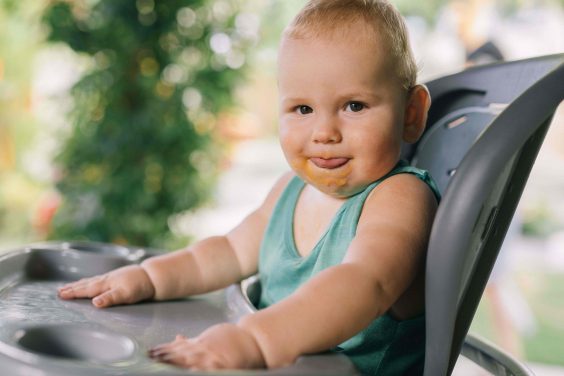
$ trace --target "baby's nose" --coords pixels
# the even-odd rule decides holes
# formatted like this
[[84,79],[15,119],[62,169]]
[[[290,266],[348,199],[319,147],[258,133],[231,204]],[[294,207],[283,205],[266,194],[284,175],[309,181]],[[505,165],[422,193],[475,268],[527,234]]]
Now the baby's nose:
[[314,127],[312,135],[313,142],[318,143],[339,143],[342,139],[342,135],[337,121],[330,117],[324,117],[317,122]]

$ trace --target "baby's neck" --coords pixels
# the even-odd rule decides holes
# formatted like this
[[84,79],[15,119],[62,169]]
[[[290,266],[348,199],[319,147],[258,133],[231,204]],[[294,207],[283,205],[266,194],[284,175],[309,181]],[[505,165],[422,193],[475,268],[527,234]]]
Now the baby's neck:
[[334,216],[347,199],[345,198],[337,198],[322,192],[307,183],[301,193],[295,208],[293,225],[295,245],[300,255],[303,257],[308,255],[328,228]]

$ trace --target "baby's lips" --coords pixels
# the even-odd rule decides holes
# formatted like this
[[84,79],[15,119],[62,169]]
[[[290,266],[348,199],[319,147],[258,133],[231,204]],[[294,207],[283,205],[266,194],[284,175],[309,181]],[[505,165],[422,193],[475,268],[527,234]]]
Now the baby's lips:
[[349,158],[342,157],[330,158],[312,157],[310,159],[314,165],[315,165],[320,168],[329,169],[334,169],[342,166],[346,164],[349,160]]

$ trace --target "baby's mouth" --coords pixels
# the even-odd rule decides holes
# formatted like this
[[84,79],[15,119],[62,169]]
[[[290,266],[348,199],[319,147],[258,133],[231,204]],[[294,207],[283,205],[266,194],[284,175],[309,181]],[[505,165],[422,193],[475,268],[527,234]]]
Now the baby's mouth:
[[343,157],[331,158],[312,157],[311,159],[310,157],[311,162],[316,166],[320,168],[327,169],[335,169],[340,167],[346,164],[346,163],[351,159]]

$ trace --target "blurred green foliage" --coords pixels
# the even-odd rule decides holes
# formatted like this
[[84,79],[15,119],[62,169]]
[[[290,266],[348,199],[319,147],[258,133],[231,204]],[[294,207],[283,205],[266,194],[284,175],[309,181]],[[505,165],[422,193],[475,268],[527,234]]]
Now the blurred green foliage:
[[550,204],[543,199],[536,202],[524,211],[521,231],[525,236],[542,238],[546,238],[556,232],[564,230],[552,211]]
[[50,2],[43,15],[43,21],[49,28],[48,39],[53,42],[64,42],[76,51],[91,58],[91,65],[87,73],[73,86],[72,93],[71,130],[56,161],[61,173],[56,185],[63,197],[63,202],[55,217],[50,237],[60,239],[84,239],[168,248],[180,245],[182,240],[175,237],[168,224],[171,216],[195,208],[208,198],[217,174],[221,151],[212,140],[216,116],[233,105],[233,91],[244,77],[245,54],[251,42],[244,32],[244,19],[239,18],[237,1],[179,0],[156,1],[150,0],[122,0],[72,1],[55,0]]
[[34,54],[41,44],[43,34],[36,19],[42,8],[41,3],[31,2],[19,2],[15,0],[0,0],[0,245],[33,240],[33,232],[30,228],[33,215],[33,209],[41,188],[25,168],[26,160],[19,151],[31,149],[37,132],[37,124],[31,110],[33,99],[30,79],[33,75],[32,63]]

